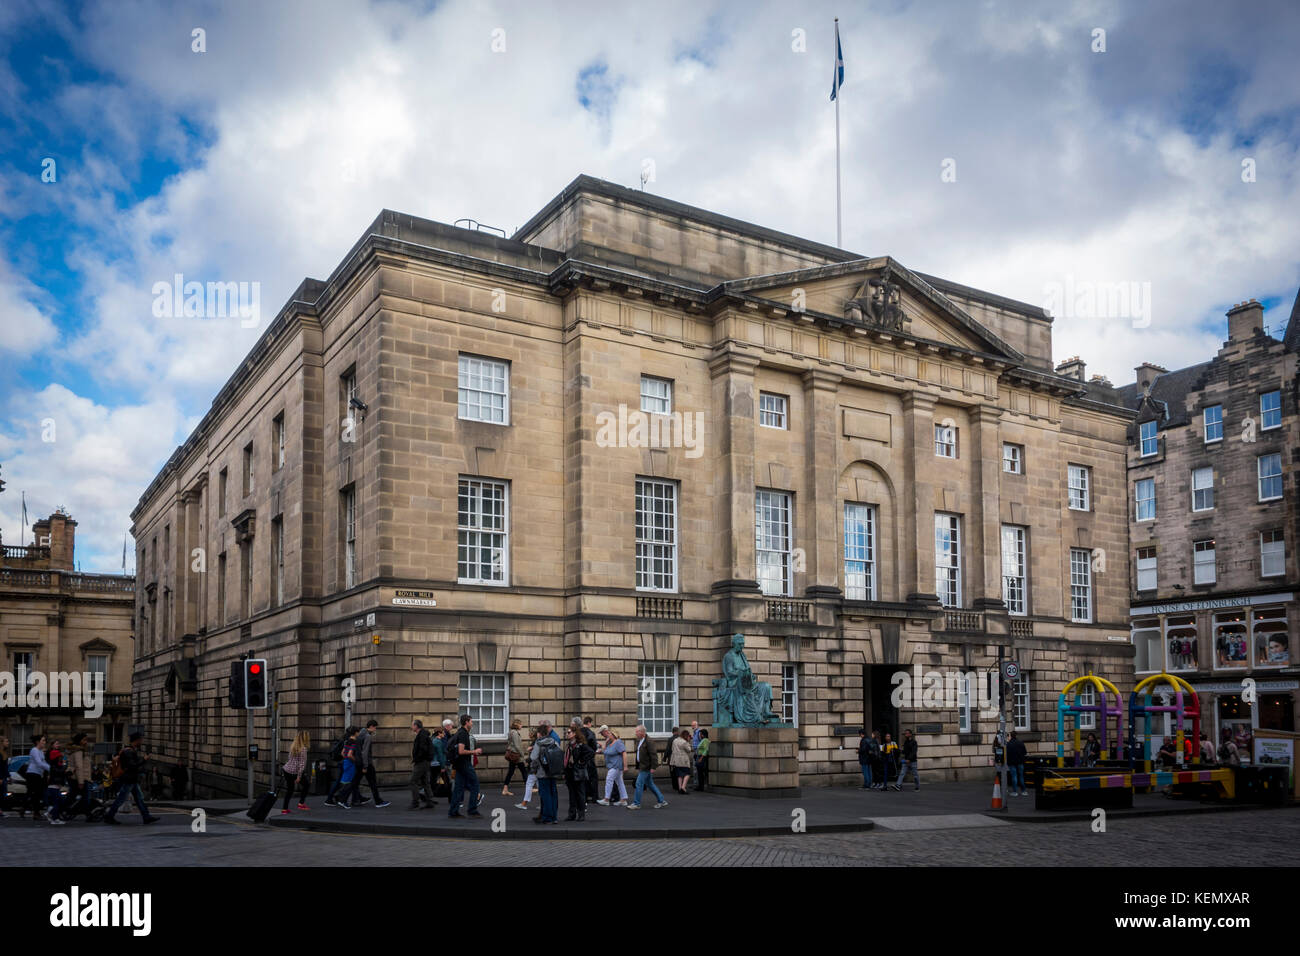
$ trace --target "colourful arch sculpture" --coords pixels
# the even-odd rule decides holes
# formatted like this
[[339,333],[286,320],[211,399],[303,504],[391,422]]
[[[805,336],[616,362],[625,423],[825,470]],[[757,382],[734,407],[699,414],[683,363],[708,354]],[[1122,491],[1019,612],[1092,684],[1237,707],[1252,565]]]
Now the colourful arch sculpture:
[[[1184,723],[1187,718],[1192,719],[1193,750],[1192,765],[1200,765],[1200,723],[1201,713],[1199,697],[1195,690],[1182,678],[1164,672],[1147,677],[1138,683],[1129,698],[1129,726],[1130,764],[1134,769],[1138,769],[1136,721],[1139,716],[1145,720],[1141,745],[1141,769],[1149,773],[1152,769],[1150,745],[1152,715],[1166,713],[1173,714],[1175,719],[1176,747],[1179,754],[1184,752]],[[1153,689],[1165,683],[1174,689],[1174,703],[1166,705],[1152,705]],[[1184,706],[1184,692],[1190,696],[1190,706]],[[1139,703],[1139,695],[1145,689],[1143,700]]]
[[[1114,684],[1090,673],[1065,684],[1058,696],[1057,719],[1057,767],[1065,767],[1065,723],[1067,716],[1072,717],[1074,725],[1074,750],[1076,755],[1082,752],[1082,730],[1080,726],[1080,716],[1086,713],[1095,713],[1099,715],[1100,741],[1103,755],[1113,748],[1118,749],[1123,744],[1122,723],[1123,711],[1120,692]],[[1067,702],[1067,697],[1073,689],[1082,685],[1091,685],[1096,692],[1097,704],[1079,704],[1078,691],[1074,691],[1074,702]],[[1112,717],[1115,721],[1114,741],[1112,746],[1108,730],[1107,720]]]

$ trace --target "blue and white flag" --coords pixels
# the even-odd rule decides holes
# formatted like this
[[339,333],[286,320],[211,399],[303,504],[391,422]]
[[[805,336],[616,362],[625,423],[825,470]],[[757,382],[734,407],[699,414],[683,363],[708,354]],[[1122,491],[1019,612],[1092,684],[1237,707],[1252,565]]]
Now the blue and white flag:
[[836,20],[835,29],[836,57],[833,74],[833,84],[830,98],[832,101],[836,100],[838,89],[842,86],[844,77],[844,66],[843,57],[838,28],[838,20]]

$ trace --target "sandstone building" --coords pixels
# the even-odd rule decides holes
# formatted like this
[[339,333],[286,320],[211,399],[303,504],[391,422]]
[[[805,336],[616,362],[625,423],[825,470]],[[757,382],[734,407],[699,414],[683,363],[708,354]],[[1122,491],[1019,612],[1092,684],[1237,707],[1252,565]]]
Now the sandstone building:
[[[1125,405],[1135,410],[1128,453],[1133,589],[1131,613],[1136,673],[1143,676],[1166,670],[1187,680],[1202,699],[1203,731],[1217,742],[1230,734],[1247,756],[1256,728],[1296,731],[1295,700],[1300,684],[1300,661],[1296,649],[1300,575],[1295,554],[1298,521],[1295,450],[1300,447],[1300,417],[1296,411],[1297,355],[1300,351],[1300,295],[1281,339],[1265,334],[1262,304],[1250,299],[1228,311],[1228,339],[1210,361],[1172,372],[1147,362],[1135,368],[1136,381],[1120,390]],[[1255,701],[1245,690],[1245,678],[1254,679]]]
[[[186,442],[145,490],[133,515],[138,564],[136,694],[154,744],[193,769],[198,788],[243,791],[246,716],[225,706],[230,661],[250,651],[269,659],[279,700],[280,751],[299,727],[325,743],[349,716],[381,720],[381,772],[406,768],[410,720],[473,712],[488,755],[480,770],[496,778],[509,720],[589,714],[627,733],[640,719],[658,736],[677,724],[712,720],[711,685],[733,632],[744,632],[749,660],[799,734],[798,772],[806,785],[856,777],[857,727],[918,730],[927,770],[953,776],[987,768],[995,724],[963,683],[942,706],[894,708],[890,697],[898,671],[986,672],[1001,649],[1021,664],[1013,718],[1031,742],[1054,740],[1053,709],[1060,684],[1089,670],[1128,684],[1125,435],[1132,415],[1109,388],[1083,381],[1080,364],[1053,369],[1050,318],[1041,309],[909,270],[886,255],[868,258],[587,177],[578,177],[510,239],[383,211],[327,280],[304,279]],[[269,720],[257,715],[254,739],[267,753]]]
[[85,708],[58,706],[65,702],[23,695],[11,701],[0,697],[0,733],[11,741],[10,756],[28,753],[33,735],[39,732],[66,742],[73,732],[86,731],[98,744],[96,753],[101,759],[122,746],[131,721],[131,690],[135,653],[133,645],[134,579],[129,576],[75,572],[75,520],[60,510],[33,524],[34,540],[31,545],[0,545],[0,640],[5,660],[0,669],[17,679],[20,669],[29,688],[35,673],[85,674],[101,675],[103,692],[102,713],[89,717]]

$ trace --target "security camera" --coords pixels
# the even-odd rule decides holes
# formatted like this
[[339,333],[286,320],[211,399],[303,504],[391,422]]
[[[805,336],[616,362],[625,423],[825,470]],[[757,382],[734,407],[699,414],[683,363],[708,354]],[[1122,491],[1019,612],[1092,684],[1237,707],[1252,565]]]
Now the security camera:
[[364,412],[368,410],[368,405],[356,397],[354,396],[349,399],[349,407],[360,410],[360,411]]

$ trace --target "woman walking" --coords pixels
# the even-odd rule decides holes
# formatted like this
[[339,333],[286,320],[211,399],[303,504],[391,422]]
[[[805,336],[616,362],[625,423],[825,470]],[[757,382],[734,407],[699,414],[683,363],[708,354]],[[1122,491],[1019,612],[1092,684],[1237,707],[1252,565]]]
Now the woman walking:
[[684,794],[688,792],[685,785],[690,778],[693,759],[689,730],[684,730],[672,740],[669,762],[673,778],[674,786],[678,793]]
[[[45,793],[45,780],[51,769],[45,754],[46,737],[38,734],[33,740],[33,745],[29,753],[29,761],[22,773],[27,786],[28,806],[33,815],[33,823],[39,824]],[[57,818],[52,811],[46,809],[45,814],[47,821],[53,825],[62,825],[63,821]]]
[[585,822],[587,767],[593,752],[586,742],[580,726],[571,726],[566,733],[568,739],[564,759],[564,776],[568,792],[569,812],[567,821]]
[[599,805],[606,806],[610,804],[613,791],[616,784],[619,791],[620,798],[617,805],[627,807],[627,792],[624,780],[624,755],[626,751],[625,745],[615,732],[606,725],[602,725],[598,733],[605,741],[603,749],[606,771],[604,799],[596,801]]
[[537,742],[538,732],[535,728],[530,730],[530,737],[527,750],[524,754],[525,758],[522,764],[521,771],[526,773],[525,790],[523,800],[515,805],[516,808],[527,810],[532,794],[538,783],[537,773],[533,770],[530,757]]
[[527,778],[526,750],[522,740],[522,720],[515,718],[511,724],[505,754],[508,764],[507,773],[503,782],[502,795],[511,798],[514,794],[508,789],[517,769],[521,778]]
[[308,732],[300,730],[291,745],[288,759],[284,764],[282,770],[285,788],[284,800],[281,811],[282,815],[290,813],[288,805],[296,786],[299,792],[297,809],[303,812],[310,809],[306,802],[308,776],[306,767],[310,741]]
[[700,739],[695,756],[698,782],[695,791],[706,791],[708,786],[709,750],[710,743],[707,729],[700,729]]

